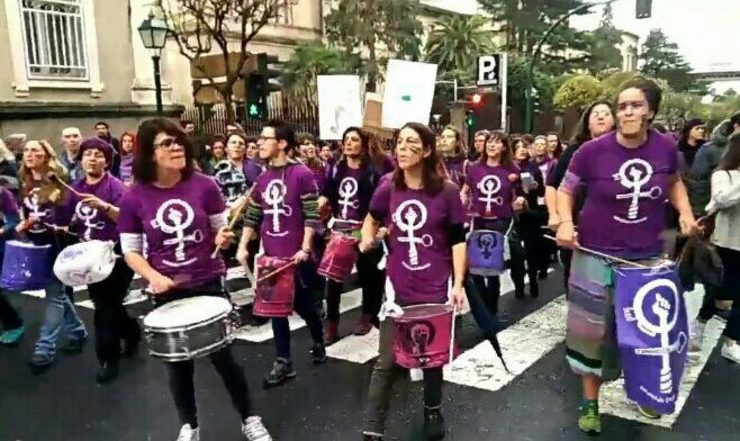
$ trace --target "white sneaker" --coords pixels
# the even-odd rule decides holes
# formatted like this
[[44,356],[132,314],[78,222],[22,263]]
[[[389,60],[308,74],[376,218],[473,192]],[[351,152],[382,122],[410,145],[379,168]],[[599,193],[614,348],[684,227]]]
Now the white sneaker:
[[262,422],[261,417],[257,416],[252,416],[247,418],[241,426],[242,432],[244,434],[248,441],[272,441],[272,438],[267,430],[264,426]]
[[703,339],[706,323],[699,320],[696,320],[693,324],[689,348],[689,352],[700,352],[702,348]]
[[186,424],[181,427],[177,441],[200,441],[199,432],[199,428],[194,429],[188,424]]
[[727,359],[735,363],[740,364],[740,344],[736,343],[732,344],[723,343],[721,350],[721,355]]

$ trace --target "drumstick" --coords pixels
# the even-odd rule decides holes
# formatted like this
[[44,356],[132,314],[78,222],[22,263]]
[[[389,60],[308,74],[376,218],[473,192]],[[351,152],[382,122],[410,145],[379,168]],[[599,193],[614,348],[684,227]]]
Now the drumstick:
[[51,180],[57,182],[73,194],[81,199],[83,199],[88,196],[79,192],[75,189],[62,180],[56,173],[52,172],[51,171],[48,175],[48,176]]
[[451,338],[449,356],[449,363],[450,365],[453,361],[454,352],[455,336],[455,328],[456,318],[457,314],[456,313],[457,307],[453,305],[452,323],[451,332]]
[[297,263],[295,260],[291,260],[290,262],[283,266],[274,270],[271,272],[263,276],[261,276],[256,280],[256,284],[257,284],[272,277],[277,274],[289,268]]
[[[625,265],[647,270],[652,269],[651,267],[614,256],[596,251],[588,248],[583,247],[579,245],[577,248],[578,250],[619,263],[621,263]],[[551,240],[556,241],[556,238],[549,235],[544,235],[544,237]]]
[[[256,186],[256,181],[249,190],[244,196],[243,200],[238,204],[231,220],[226,228],[228,230],[232,230],[240,217],[242,212],[247,205],[252,192]],[[217,244],[211,256],[212,260],[216,258],[221,248]]]

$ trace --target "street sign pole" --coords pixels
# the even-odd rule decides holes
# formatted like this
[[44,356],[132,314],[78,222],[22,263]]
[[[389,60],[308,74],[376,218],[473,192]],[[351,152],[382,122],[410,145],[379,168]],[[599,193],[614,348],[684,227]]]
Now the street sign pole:
[[501,79],[500,84],[501,106],[501,124],[500,129],[505,132],[507,131],[508,113],[508,90],[507,86],[508,82],[508,54],[504,52],[501,56],[500,77]]

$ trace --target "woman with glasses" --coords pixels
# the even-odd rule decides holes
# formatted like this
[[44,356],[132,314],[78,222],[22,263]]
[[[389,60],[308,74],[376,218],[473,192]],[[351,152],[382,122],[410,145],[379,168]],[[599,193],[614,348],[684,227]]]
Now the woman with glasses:
[[[452,278],[452,298],[456,306],[462,305],[465,297],[464,284],[466,251],[464,226],[465,214],[457,186],[449,182],[436,150],[434,132],[422,124],[408,123],[400,130],[396,145],[398,168],[389,179],[380,184],[372,198],[362,231],[361,251],[366,252],[377,246],[376,241],[378,230],[388,222],[389,232],[388,278],[395,292],[396,302],[403,306],[434,303],[443,304],[449,302],[448,284]],[[372,373],[363,429],[364,439],[368,441],[382,440],[393,386],[404,370],[396,364],[393,348],[394,332],[392,323],[386,319],[380,326],[379,356]],[[441,411],[442,399],[442,367],[424,369],[424,430],[426,439],[437,440],[445,436],[445,426]],[[416,222],[413,232],[416,237],[427,237],[423,245],[413,247],[405,238],[409,229],[408,222]]]
[[[133,168],[136,183],[121,201],[118,224],[123,254],[128,265],[148,283],[157,307],[175,300],[199,296],[226,297],[223,281],[226,271],[223,258],[211,258],[214,243],[224,248],[228,241],[226,235],[218,233],[226,224],[226,206],[218,186],[211,178],[195,171],[192,140],[171,120],[157,118],[144,121],[138,131],[139,148]],[[224,383],[234,406],[241,416],[241,429],[246,439],[264,441],[272,440],[259,417],[253,414],[248,387],[242,370],[235,362],[230,347],[226,347],[208,356]],[[166,363],[170,387],[182,426],[177,441],[198,441],[200,432],[196,409],[194,379],[194,361],[189,360]],[[203,240],[186,240],[182,237],[199,238]],[[178,218],[190,221],[177,222]]]

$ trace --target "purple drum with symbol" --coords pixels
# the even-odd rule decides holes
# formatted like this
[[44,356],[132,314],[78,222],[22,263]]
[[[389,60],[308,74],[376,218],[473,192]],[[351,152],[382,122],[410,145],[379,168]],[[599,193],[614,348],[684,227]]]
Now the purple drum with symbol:
[[470,233],[467,244],[467,255],[469,270],[471,274],[482,276],[497,276],[505,272],[505,261],[504,257],[506,236],[497,231],[489,230],[475,230]]
[[256,265],[258,269],[253,308],[253,314],[264,317],[288,317],[294,312],[294,302],[295,276],[296,266],[292,265],[263,280],[261,278],[282,268],[289,264],[291,260],[261,255],[257,257]]
[[393,347],[396,363],[401,366],[408,369],[419,368],[424,369],[440,367],[450,362],[451,337],[453,318],[453,307],[445,304],[425,304],[403,307],[404,315],[394,319],[394,338]]
[[352,236],[337,232],[332,232],[329,242],[320,263],[317,271],[320,275],[337,282],[342,282],[351,274],[352,270],[358,259],[358,253],[357,249],[358,239]]
[[52,268],[53,260],[51,245],[35,245],[30,243],[15,241],[8,241],[5,246],[5,250],[0,279],[0,286],[13,291],[22,291],[43,289],[51,283],[54,279]]

